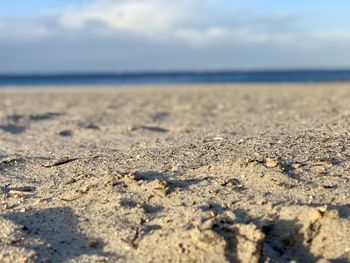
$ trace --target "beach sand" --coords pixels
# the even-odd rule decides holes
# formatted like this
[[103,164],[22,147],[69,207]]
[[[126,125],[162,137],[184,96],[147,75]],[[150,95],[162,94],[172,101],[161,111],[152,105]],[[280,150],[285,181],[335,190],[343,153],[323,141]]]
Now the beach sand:
[[349,262],[350,255],[350,83],[337,84],[182,86],[183,87],[89,88],[0,89],[0,262],[320,262]]

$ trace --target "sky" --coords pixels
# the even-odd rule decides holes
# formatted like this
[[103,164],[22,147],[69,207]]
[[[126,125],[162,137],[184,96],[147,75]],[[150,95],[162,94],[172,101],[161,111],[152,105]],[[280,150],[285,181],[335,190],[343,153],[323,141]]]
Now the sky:
[[348,16],[350,0],[295,0],[291,1],[271,0],[41,0],[0,0],[0,73],[54,73],[87,72],[163,71],[180,70],[228,70],[334,68],[350,68],[350,20]]

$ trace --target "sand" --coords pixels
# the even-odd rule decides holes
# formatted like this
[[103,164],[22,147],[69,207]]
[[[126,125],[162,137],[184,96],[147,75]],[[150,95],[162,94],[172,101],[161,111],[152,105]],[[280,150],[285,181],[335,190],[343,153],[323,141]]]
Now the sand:
[[349,262],[350,255],[350,83],[339,84],[261,85],[114,88],[36,89],[0,89],[0,262],[335,262]]

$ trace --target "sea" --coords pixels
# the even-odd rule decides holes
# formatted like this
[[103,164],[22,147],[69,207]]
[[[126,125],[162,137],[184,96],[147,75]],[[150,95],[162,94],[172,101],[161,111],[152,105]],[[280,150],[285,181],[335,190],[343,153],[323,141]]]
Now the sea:
[[141,72],[119,73],[76,73],[54,74],[0,74],[0,87],[19,86],[63,86],[86,85],[111,85],[115,86],[136,85],[171,84],[218,84],[241,83],[313,83],[350,81],[350,70],[275,70],[269,70],[261,71],[194,71],[160,72]]

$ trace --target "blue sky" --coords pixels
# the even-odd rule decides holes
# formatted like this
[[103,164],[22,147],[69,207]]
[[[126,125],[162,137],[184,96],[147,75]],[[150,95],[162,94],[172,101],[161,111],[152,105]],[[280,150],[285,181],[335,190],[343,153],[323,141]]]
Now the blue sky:
[[0,0],[0,7],[1,5],[0,14],[10,16],[23,15],[37,15],[41,14],[45,12],[54,12],[58,10],[63,10],[68,7],[75,6],[88,3],[93,1],[87,0],[24,0],[26,1],[20,0]]
[[0,0],[0,73],[27,72],[119,71],[205,69],[328,68],[350,68],[350,21],[347,13],[350,8],[350,1],[340,0],[295,0],[291,1],[271,0],[74,0],[10,0]]

